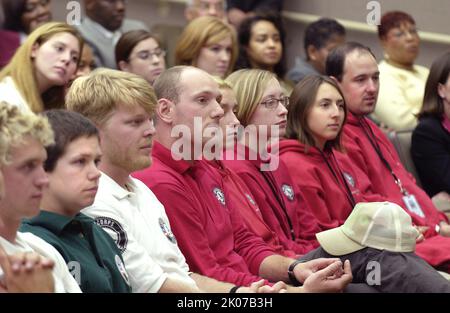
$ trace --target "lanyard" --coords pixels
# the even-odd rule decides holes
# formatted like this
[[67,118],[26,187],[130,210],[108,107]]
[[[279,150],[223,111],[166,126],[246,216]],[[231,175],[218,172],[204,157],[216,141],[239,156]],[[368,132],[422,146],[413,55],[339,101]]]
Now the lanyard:
[[407,191],[403,186],[400,179],[397,177],[389,163],[384,156],[373,132],[370,126],[364,119],[365,118],[362,118],[358,119],[359,123],[370,143],[384,165],[390,172],[394,180],[394,181],[399,188],[401,193],[406,196],[409,195]]
[[330,151],[330,154],[332,158],[332,160],[336,166],[337,170],[339,173],[342,180],[343,181],[340,181],[337,174],[329,162],[327,158],[321,150],[319,150],[322,157],[326,163],[330,171],[333,175],[339,187],[343,184],[345,188],[345,192],[347,199],[350,203],[352,210],[356,204],[356,202],[348,185],[346,180],[332,151]]
[[296,238],[292,223],[292,222],[287,211],[283,197],[279,192],[277,187],[276,189],[277,184],[275,183],[271,173],[268,171],[262,171],[260,172],[269,185],[276,197],[286,217],[289,226],[291,239],[295,242]]

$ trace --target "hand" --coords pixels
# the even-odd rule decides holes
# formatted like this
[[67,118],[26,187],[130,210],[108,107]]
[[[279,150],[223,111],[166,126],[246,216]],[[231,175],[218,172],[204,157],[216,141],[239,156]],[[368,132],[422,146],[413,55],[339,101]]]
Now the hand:
[[416,243],[419,243],[426,239],[425,238],[424,236],[426,232],[429,228],[428,226],[414,226],[417,230],[419,234],[417,238],[416,239]]
[[444,222],[441,222],[440,225],[440,229],[439,233],[441,236],[450,237],[450,225]]
[[304,283],[309,276],[318,271],[325,268],[331,264],[335,262],[341,260],[338,258],[320,258],[316,259],[301,263],[294,267],[294,274],[300,283]]
[[271,286],[266,285],[265,286],[264,281],[263,279],[261,280],[253,283],[248,287],[241,287],[237,289],[237,293],[282,293],[286,292],[286,284],[283,282],[278,282]]
[[52,271],[54,264],[51,260],[44,258],[36,253],[20,253],[8,256],[0,245],[0,265],[5,275],[0,283],[0,292],[11,292],[15,293],[22,292],[28,293],[35,292],[54,292],[54,281]]
[[322,292],[342,292],[344,289],[352,280],[351,266],[349,260],[344,261],[344,267],[342,268],[342,261],[336,261],[325,268],[311,274],[305,281],[302,288],[304,292],[315,292],[313,293]]

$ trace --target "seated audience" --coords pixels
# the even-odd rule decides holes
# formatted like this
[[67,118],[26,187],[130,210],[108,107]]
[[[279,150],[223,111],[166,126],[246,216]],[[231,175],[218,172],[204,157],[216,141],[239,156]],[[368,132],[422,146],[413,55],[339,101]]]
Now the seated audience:
[[326,59],[330,51],[345,41],[346,32],[344,27],[340,23],[333,19],[327,18],[322,18],[308,25],[305,30],[304,39],[305,59],[298,57],[296,58],[294,67],[287,73],[287,78],[296,84],[309,74],[318,74],[325,75],[325,67]]
[[[279,136],[284,136],[286,129],[286,110],[284,106],[286,102],[282,88],[275,78],[266,71],[254,70],[244,70],[233,73],[229,78],[233,84],[239,103],[237,111],[237,115],[243,125],[247,128],[254,128],[259,140],[254,140],[244,132],[239,140],[246,146],[244,152],[238,147],[232,160],[223,162],[231,168],[236,170],[237,174],[244,179],[255,196],[260,187],[268,194],[270,189],[263,186],[270,183],[272,192],[278,193],[278,200],[285,203],[286,212],[293,222],[295,218],[292,213],[306,212],[308,208],[307,201],[290,177],[289,173],[282,169],[283,161],[275,162],[277,156],[276,141]],[[416,255],[405,255],[401,253],[391,253],[387,245],[383,248],[357,250],[353,253],[341,255],[342,260],[349,259],[352,265],[353,283],[361,284],[367,282],[365,276],[368,263],[379,258],[385,266],[381,271],[392,273],[387,275],[389,279],[379,286],[371,286],[381,292],[417,291],[446,290],[450,285],[436,271]],[[397,284],[403,278],[394,278],[398,275],[402,277],[411,271],[406,269],[411,266],[419,268],[413,272],[422,274],[424,278],[414,277],[408,282],[404,281],[405,285],[401,286]],[[319,257],[331,257],[323,248],[317,248],[300,258],[309,260]],[[264,172],[273,175],[264,175],[268,183],[254,184],[249,178],[258,178]],[[254,198],[259,205],[268,201],[260,196]],[[257,96],[251,96],[246,90],[256,90]],[[268,154],[266,145],[268,142],[272,143],[270,153]],[[299,204],[292,209],[289,203],[295,201]],[[247,166],[239,165],[244,157]],[[267,107],[267,101],[272,101],[272,107]],[[434,285],[435,279],[441,286],[435,289],[438,285]],[[399,269],[391,267],[392,263]],[[273,100],[277,100],[276,105]],[[301,164],[296,164],[297,168]],[[258,158],[254,158],[255,154]]]
[[388,128],[396,131],[405,130],[412,130],[417,124],[416,114],[420,111],[423,99],[425,83],[429,72],[427,68],[414,63],[418,55],[419,51],[420,40],[414,19],[409,14],[398,11],[392,11],[384,14],[378,27],[378,34],[384,53],[384,59],[379,63],[380,79],[380,90],[378,102],[373,115],[374,118]]
[[83,46],[83,41],[77,30],[66,24],[52,21],[41,26],[31,33],[15,54],[10,62],[0,73],[0,99],[18,107],[23,110],[37,113],[47,109],[64,106],[64,93],[68,83],[75,74]]
[[441,192],[450,193],[450,52],[447,52],[435,60],[431,66],[430,73],[425,86],[425,91],[423,104],[418,116],[419,122],[412,135],[411,150],[412,157],[424,188],[428,195],[432,197]]
[[142,77],[147,80],[150,85],[153,85],[155,80],[166,68],[165,59],[166,51],[162,49],[159,40],[152,34],[144,30],[133,30],[122,35],[115,48],[115,53],[117,68],[123,71],[133,73]]
[[402,165],[394,147],[381,130],[372,122],[366,116],[374,110],[377,101],[379,72],[376,60],[369,48],[357,43],[350,42],[338,47],[329,54],[326,67],[328,75],[335,79],[342,92],[348,109],[347,116],[347,121],[343,130],[343,143],[347,154],[355,166],[361,170],[370,181],[372,191],[389,201],[397,204],[404,208],[407,213],[411,215],[414,224],[418,226],[426,240],[417,246],[416,252],[433,266],[438,268],[442,266],[444,271],[449,271],[449,249],[445,248],[448,244],[448,238],[450,234],[450,226],[446,217],[443,213],[438,211],[429,197],[421,188],[416,185],[413,177]]
[[78,113],[64,110],[50,110],[45,113],[55,134],[55,143],[47,147],[47,159],[44,164],[44,168],[47,173],[49,181],[48,187],[44,189],[41,204],[41,211],[38,216],[25,220],[20,230],[24,232],[30,232],[41,238],[55,247],[67,263],[68,268],[74,270],[74,276],[83,292],[130,292],[128,276],[119,250],[110,236],[90,218],[80,212],[83,208],[92,204],[95,198],[97,191],[100,172],[97,167],[101,157],[98,131],[92,123]]
[[[151,162],[152,138],[155,132],[152,122],[156,100],[153,90],[146,80],[134,74],[107,69],[97,69],[87,76],[79,78],[73,83],[66,98],[68,108],[84,115],[93,121],[99,130],[102,159],[99,165],[101,172],[98,191],[93,204],[81,211],[95,220],[115,241],[122,254],[133,292],[197,292],[201,291],[220,292],[229,292],[235,285],[217,281],[190,271],[183,255],[178,247],[177,239],[173,234],[164,207],[146,186],[130,176],[131,172],[148,167]],[[242,288],[237,292],[263,292],[276,291],[280,289],[262,286],[262,282],[257,282],[247,288]]]
[[[218,136],[211,137],[211,131],[218,129],[219,120],[224,113],[220,105],[221,95],[217,83],[205,72],[196,68],[187,66],[178,66],[167,70],[157,80],[154,86],[158,99],[156,114],[156,125],[157,131],[152,153],[153,163],[151,167],[134,174],[150,188],[164,205],[179,245],[190,267],[195,271],[213,278],[240,286],[247,286],[263,278],[271,282],[290,282],[287,269],[293,263],[291,276],[304,283],[302,288],[288,287],[288,291],[304,292],[309,291],[340,291],[351,281],[350,266],[348,262],[343,263],[334,259],[321,259],[294,265],[295,260],[276,254],[262,239],[258,237],[247,228],[236,206],[229,203],[220,175],[211,165],[201,159],[207,143],[211,138],[210,144],[222,142],[222,138]],[[199,137],[184,135],[188,129],[192,135],[195,126],[202,129]],[[181,125],[187,129],[175,138],[170,134]],[[194,125],[194,118],[202,122],[202,125]],[[315,267],[319,270],[314,273],[308,271]]]
[[115,69],[116,65],[114,52],[114,48],[117,42],[123,33],[133,30],[141,29],[148,30],[148,27],[142,22],[125,18],[126,10],[126,0],[107,1],[99,0],[84,0],[85,11],[86,15],[82,21],[77,27],[83,37],[92,48],[94,52],[95,60],[95,64],[99,67],[106,67]]
[[237,41],[234,29],[227,23],[213,17],[206,16],[197,18],[188,24],[180,36],[177,43],[175,54],[175,65],[191,65],[202,69],[210,74],[223,78],[230,74],[234,66],[238,53]]

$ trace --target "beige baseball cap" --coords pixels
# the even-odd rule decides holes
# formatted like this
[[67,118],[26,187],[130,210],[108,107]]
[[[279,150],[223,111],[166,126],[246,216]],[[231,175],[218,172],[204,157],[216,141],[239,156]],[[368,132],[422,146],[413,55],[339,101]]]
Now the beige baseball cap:
[[344,224],[339,227],[315,234],[323,249],[331,255],[338,256],[352,253],[367,247],[397,252],[413,252],[415,249],[416,239],[420,233],[412,225],[411,217],[398,205],[390,202],[361,202],[356,205]]

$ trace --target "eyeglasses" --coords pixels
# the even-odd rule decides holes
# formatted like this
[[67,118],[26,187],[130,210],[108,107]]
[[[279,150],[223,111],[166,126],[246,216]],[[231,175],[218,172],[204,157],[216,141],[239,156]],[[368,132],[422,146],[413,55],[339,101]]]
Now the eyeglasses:
[[34,2],[30,2],[25,5],[24,11],[28,13],[34,12],[37,8],[39,6],[44,7],[48,5],[49,5],[50,0],[41,0]]
[[[161,58],[165,57],[166,53],[166,51],[160,48],[157,48],[152,51],[147,50],[141,51],[136,54],[136,57],[140,59],[141,60],[146,61],[151,59],[155,56],[159,58]],[[130,57],[129,61],[131,59]]]
[[268,109],[273,110],[277,108],[278,107],[278,103],[280,103],[286,108],[288,108],[289,104],[289,98],[288,96],[284,96],[280,98],[272,98],[266,99],[266,100],[261,102],[260,104],[265,106]]

